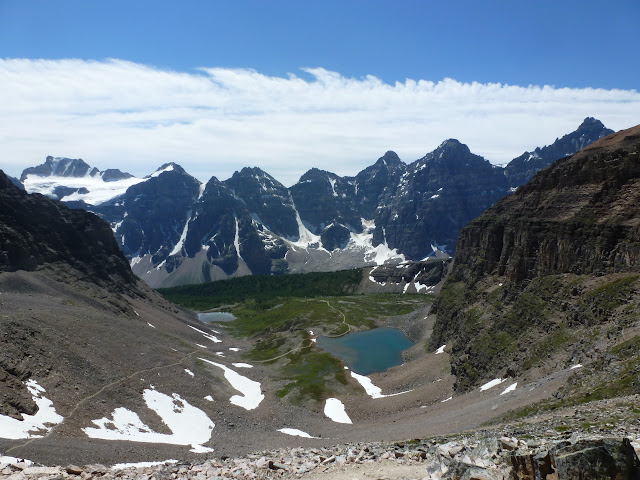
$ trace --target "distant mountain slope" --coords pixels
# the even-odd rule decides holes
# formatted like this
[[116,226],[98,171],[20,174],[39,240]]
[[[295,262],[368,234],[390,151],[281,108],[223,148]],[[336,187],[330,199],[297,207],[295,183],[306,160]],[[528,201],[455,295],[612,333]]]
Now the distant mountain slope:
[[602,138],[615,132],[605,127],[599,120],[588,116],[577,130],[558,139],[551,145],[536,149],[532,152],[525,152],[520,156],[512,160],[505,168],[505,173],[512,188],[527,183],[538,171],[547,167],[557,160],[573,154],[601,138]]
[[[619,346],[635,336],[640,325],[636,313],[640,305],[640,132],[639,126],[606,137],[536,174],[530,182],[499,202],[463,229],[457,245],[455,265],[436,307],[438,316],[430,346],[434,349],[447,342],[452,345],[452,370],[457,376],[457,390],[462,391],[493,378],[524,376],[532,378],[577,364],[591,363],[603,382],[610,382],[609,395],[620,391],[629,393],[640,359],[635,352],[631,357],[620,352],[634,351],[634,344]],[[599,384],[594,380],[589,389],[595,392]]]
[[223,182],[214,177],[204,186],[175,163],[164,165],[151,175],[142,179],[116,174],[107,182],[107,171],[99,172],[81,160],[48,157],[43,165],[25,170],[22,175],[27,191],[44,193],[73,207],[92,211],[110,222],[117,240],[136,274],[155,287],[195,283],[244,275],[335,270],[411,260],[422,260],[439,250],[453,254],[459,233],[464,226],[538,170],[600,138],[609,131],[598,121],[588,117],[577,130],[552,144],[513,160],[505,169],[492,165],[456,139],[445,140],[436,150],[407,165],[391,150],[354,177],[344,177],[316,168],[305,173],[296,184],[287,188],[260,168],[244,168]]

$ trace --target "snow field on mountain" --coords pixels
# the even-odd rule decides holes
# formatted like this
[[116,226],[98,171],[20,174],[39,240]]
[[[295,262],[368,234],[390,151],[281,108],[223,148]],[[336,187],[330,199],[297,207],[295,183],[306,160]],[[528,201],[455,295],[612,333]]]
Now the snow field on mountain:
[[76,192],[61,198],[62,201],[83,201],[90,205],[99,205],[116,197],[125,193],[128,188],[146,180],[134,177],[110,182],[103,181],[101,177],[61,177],[57,176],[43,177],[30,174],[25,179],[23,183],[28,193],[39,193],[48,196],[53,196],[56,188],[61,186],[73,189],[87,189],[89,193],[80,193]]

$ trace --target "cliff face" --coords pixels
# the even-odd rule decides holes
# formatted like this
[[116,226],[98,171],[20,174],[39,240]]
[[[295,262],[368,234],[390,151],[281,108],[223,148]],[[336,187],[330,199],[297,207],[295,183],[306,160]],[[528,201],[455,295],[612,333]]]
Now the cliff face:
[[591,145],[573,156],[556,162],[552,167],[539,173],[526,185],[521,187],[512,195],[502,200],[462,231],[457,248],[457,265],[475,279],[487,274],[504,275],[510,283],[554,273],[597,274],[623,271],[639,267],[640,260],[640,126],[611,135]]
[[638,321],[634,313],[640,304],[640,132],[639,126],[609,136],[540,172],[526,185],[504,198],[462,230],[457,246],[455,265],[435,307],[438,315],[429,347],[434,349],[446,343],[451,345],[453,373],[457,375],[457,391],[465,391],[485,380],[498,377],[539,376],[578,363],[600,358],[606,366],[606,352],[624,340],[626,330],[633,337]]
[[31,271],[56,264],[68,265],[85,275],[89,280],[111,286],[133,285],[136,281],[124,256],[120,250],[107,223],[93,214],[78,210],[71,210],[62,204],[38,194],[30,195],[16,187],[4,173],[0,171],[0,272],[10,272],[20,270]]

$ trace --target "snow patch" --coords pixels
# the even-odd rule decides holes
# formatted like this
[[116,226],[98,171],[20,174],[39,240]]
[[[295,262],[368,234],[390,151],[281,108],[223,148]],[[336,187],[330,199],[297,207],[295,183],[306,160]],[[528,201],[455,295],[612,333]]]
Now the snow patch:
[[439,354],[444,353],[444,349],[446,348],[446,344],[445,344],[441,346],[440,346],[435,353],[435,354]]
[[203,411],[192,405],[175,393],[170,396],[153,389],[144,389],[143,398],[148,407],[157,413],[172,433],[168,434],[154,432],[151,428],[144,424],[136,413],[123,407],[116,408],[113,412],[110,419],[106,417],[92,421],[97,427],[82,428],[83,432],[91,438],[130,441],[149,443],[158,443],[180,445],[191,445],[195,450],[200,451],[204,449],[201,445],[210,439],[215,425]]
[[242,396],[236,394],[230,398],[230,403],[241,407],[247,410],[252,410],[258,407],[265,397],[261,392],[261,384],[239,374],[233,370],[225,366],[203,358],[199,359],[203,361],[222,369],[226,379],[232,387],[242,393]]
[[240,362],[238,363],[232,363],[232,365],[238,368],[253,368],[253,366],[249,364]]
[[220,343],[223,342],[216,337],[212,335],[208,334],[208,333],[190,325],[187,325],[194,330],[198,331],[200,333],[206,338],[214,342],[215,343]]
[[494,387],[500,384],[506,380],[506,379],[497,378],[493,380],[490,380],[492,381],[486,383],[480,387],[480,391],[485,391]]
[[572,366],[571,365],[570,370],[572,370],[584,367],[580,364],[577,364]]
[[188,369],[184,369],[184,371],[192,377],[194,377],[194,373],[190,370]]
[[288,435],[301,437],[306,438],[320,438],[318,437],[314,437],[307,433],[303,431],[297,429],[289,428],[283,428],[277,430]]
[[210,395],[208,395],[203,398],[206,400],[212,402],[214,401],[213,397]]
[[352,422],[345,410],[344,404],[337,398],[327,398],[324,408],[324,414],[330,419],[335,422],[340,423],[352,424]]
[[132,468],[148,468],[150,467],[178,463],[178,460],[169,459],[171,460],[148,462],[123,463],[114,464],[111,468],[113,470],[122,470]]
[[505,394],[515,390],[517,386],[517,382],[515,382],[507,387],[500,395],[505,395]]
[[351,376],[360,383],[360,385],[364,388],[366,392],[371,398],[375,399],[388,397],[395,396],[410,392],[411,390],[406,391],[392,394],[382,394],[381,388],[375,386],[372,382],[367,376],[361,375],[351,371]]
[[451,396],[441,401],[441,403],[444,403],[449,401],[452,400],[453,397]]
[[53,405],[53,402],[43,395],[47,391],[38,384],[36,380],[30,378],[25,384],[34,402],[35,402],[39,410],[33,415],[28,415],[22,412],[22,421],[8,416],[0,415],[0,438],[15,439],[24,439],[43,436],[50,431],[53,426],[62,422],[64,418],[57,413]]

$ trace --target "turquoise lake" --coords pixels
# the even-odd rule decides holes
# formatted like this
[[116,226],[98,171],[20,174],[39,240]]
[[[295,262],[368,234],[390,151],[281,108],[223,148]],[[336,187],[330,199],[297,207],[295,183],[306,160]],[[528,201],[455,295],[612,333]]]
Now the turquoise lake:
[[375,372],[382,372],[393,366],[402,364],[402,352],[415,344],[400,330],[392,328],[383,327],[364,331],[352,332],[339,338],[330,338],[322,336],[317,337],[317,346],[339,358],[352,370],[358,374],[365,375]]
[[237,318],[233,314],[226,312],[206,312],[204,313],[198,313],[198,319],[203,322],[207,323],[214,322],[225,322],[234,320]]

